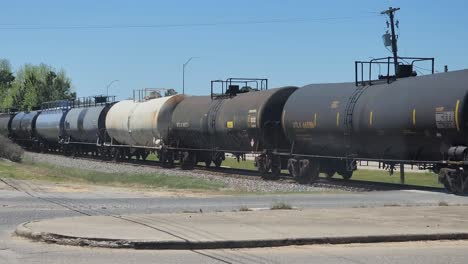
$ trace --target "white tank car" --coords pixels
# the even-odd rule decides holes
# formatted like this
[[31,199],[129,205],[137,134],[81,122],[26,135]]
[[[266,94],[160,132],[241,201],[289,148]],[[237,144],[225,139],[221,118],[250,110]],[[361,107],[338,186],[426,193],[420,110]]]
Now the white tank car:
[[125,145],[137,147],[158,147],[167,136],[171,121],[172,113],[177,104],[184,99],[184,95],[175,95],[166,97],[158,98],[142,102],[136,102],[132,100],[126,100],[115,104],[109,111],[106,118],[106,127],[108,135],[113,139],[113,144],[118,145]]

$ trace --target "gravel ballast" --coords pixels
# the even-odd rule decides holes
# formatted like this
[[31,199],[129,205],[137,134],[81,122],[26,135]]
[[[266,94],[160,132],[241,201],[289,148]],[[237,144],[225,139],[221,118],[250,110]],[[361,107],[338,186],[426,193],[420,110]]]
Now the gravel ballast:
[[108,173],[148,174],[155,173],[169,175],[176,177],[179,176],[186,176],[199,178],[207,180],[214,180],[223,183],[227,189],[244,192],[284,192],[288,193],[299,192],[321,192],[335,190],[337,188],[330,188],[312,185],[303,185],[288,181],[283,180],[277,181],[265,181],[258,177],[248,176],[236,174],[228,174],[224,173],[194,170],[192,171],[178,169],[180,168],[169,169],[153,166],[136,165],[125,163],[119,163],[79,158],[72,158],[59,155],[33,153],[27,152],[25,157],[35,163],[47,163],[56,166],[90,170]]

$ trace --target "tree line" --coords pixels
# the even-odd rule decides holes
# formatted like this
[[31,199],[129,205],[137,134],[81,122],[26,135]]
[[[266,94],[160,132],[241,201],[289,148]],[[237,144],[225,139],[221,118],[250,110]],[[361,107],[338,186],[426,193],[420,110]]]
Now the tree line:
[[52,66],[42,63],[38,65],[28,64],[23,65],[14,73],[10,62],[6,59],[0,59],[0,109],[7,109],[30,110],[39,106],[44,102],[66,99],[76,99],[76,93],[72,91],[71,79],[66,75],[65,71],[61,69],[57,71]]

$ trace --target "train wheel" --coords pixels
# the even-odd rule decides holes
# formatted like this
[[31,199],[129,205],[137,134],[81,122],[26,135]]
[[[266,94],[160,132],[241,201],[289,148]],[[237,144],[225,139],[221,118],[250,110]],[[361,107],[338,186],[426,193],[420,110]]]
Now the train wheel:
[[319,169],[318,162],[317,162],[313,160],[304,159],[299,161],[299,174],[297,178],[296,179],[297,182],[303,184],[313,183],[314,182],[318,179],[319,175]]
[[167,156],[167,151],[165,149],[161,149],[161,150],[157,152],[158,159],[161,165],[164,166],[166,165],[166,161],[167,159],[166,154]]
[[193,169],[196,163],[196,157],[195,153],[189,152],[187,151],[182,153],[180,162],[181,164],[182,169],[187,170]]
[[147,161],[146,160],[149,155],[149,152],[145,151],[141,153],[141,158],[143,161]]
[[276,155],[268,155],[267,157],[271,168],[271,171],[270,180],[277,180],[280,178],[281,174],[281,157]]
[[77,150],[75,145],[73,145],[71,151],[71,157],[73,158],[77,157]]
[[119,149],[115,148],[113,150],[112,148],[111,154],[113,158],[113,161],[117,162],[118,161],[119,161],[121,154]]
[[212,161],[210,160],[205,160],[205,165],[208,169],[211,165]]
[[174,166],[174,153],[172,152],[167,151],[166,149],[163,149],[158,152],[159,161],[163,167],[169,167],[169,168]]
[[326,178],[329,179],[334,178],[332,177],[336,174],[336,170],[332,168],[325,168],[323,171],[324,174],[326,174]]
[[308,160],[303,160],[299,161],[299,172],[296,178],[296,181],[301,184],[307,184],[310,182],[310,178],[311,178],[309,174],[310,172],[310,161]]
[[439,182],[441,182],[449,193],[457,194],[458,195],[465,194],[468,189],[468,175],[466,174],[462,171],[458,169],[442,168],[439,173]]
[[273,165],[271,169],[271,175],[269,179],[272,180],[278,180],[280,178],[281,174],[281,167],[279,166]]
[[262,178],[266,180],[270,179],[268,173],[270,169],[269,165],[271,165],[267,162],[267,158],[266,154],[262,154],[256,157],[255,158],[255,165],[260,173]]
[[348,180],[351,179],[352,175],[353,175],[353,171],[348,170],[344,169],[345,170],[338,171],[338,175],[339,173],[340,175],[344,180]]
[[174,168],[174,163],[175,159],[174,155],[175,153],[171,151],[172,152],[168,152],[167,155],[167,166],[172,168],[173,166]]
[[224,154],[220,154],[216,155],[216,157],[213,162],[216,167],[217,168],[221,167],[222,163],[224,159]]
[[287,167],[290,174],[293,178],[295,178],[299,177],[299,170],[300,170],[299,166],[299,162],[298,160],[294,158],[290,158],[289,160],[288,158],[288,165]]
[[356,171],[357,167],[356,161],[352,161],[351,163],[345,162],[340,162],[340,164],[338,164],[337,173],[345,180],[349,180],[352,176],[355,169]]

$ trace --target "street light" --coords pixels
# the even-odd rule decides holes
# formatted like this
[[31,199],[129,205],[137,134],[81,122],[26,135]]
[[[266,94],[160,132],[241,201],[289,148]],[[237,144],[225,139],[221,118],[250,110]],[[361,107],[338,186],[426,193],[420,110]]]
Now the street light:
[[183,65],[183,94],[185,94],[185,69],[188,64],[192,59],[198,58],[200,57],[190,57]]
[[106,87],[106,96],[108,97],[109,96],[108,93],[109,87],[114,83],[120,81],[118,80],[114,80],[110,82]]

